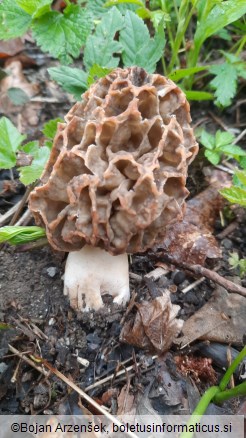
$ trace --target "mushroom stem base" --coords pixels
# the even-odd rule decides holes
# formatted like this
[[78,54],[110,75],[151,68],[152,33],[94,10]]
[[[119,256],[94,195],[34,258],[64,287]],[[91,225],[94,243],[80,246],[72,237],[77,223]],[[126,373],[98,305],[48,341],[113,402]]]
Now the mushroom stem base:
[[113,256],[107,252],[99,248],[86,245],[79,251],[69,253],[66,263],[64,278],[64,294],[69,296],[71,307],[77,310],[88,311],[92,309],[97,310],[103,307],[102,295],[106,293],[114,297],[114,303],[122,304],[126,304],[130,297],[128,261],[127,254]]

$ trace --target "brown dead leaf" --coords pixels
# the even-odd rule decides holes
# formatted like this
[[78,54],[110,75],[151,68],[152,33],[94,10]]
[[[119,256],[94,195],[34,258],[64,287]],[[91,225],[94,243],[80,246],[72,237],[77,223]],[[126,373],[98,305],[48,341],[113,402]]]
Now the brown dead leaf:
[[36,84],[29,83],[23,73],[22,69],[22,65],[20,61],[13,61],[9,63],[8,62],[7,69],[8,76],[1,80],[1,94],[6,94],[9,88],[19,88],[23,90],[30,98],[34,96],[38,93],[40,87]]
[[120,340],[129,344],[152,351],[157,351],[158,353],[162,353],[168,350],[173,341],[173,339],[177,337],[183,325],[183,321],[175,318],[179,311],[180,307],[171,303],[169,291],[165,295],[156,298],[150,302],[134,303],[137,308],[137,314],[125,323],[121,331]]
[[239,344],[243,344],[243,340],[246,330],[245,326],[246,304],[246,298],[238,294],[232,293],[228,293],[223,287],[218,286],[212,297],[210,299],[206,304],[184,323],[182,331],[183,336],[175,341],[183,347],[198,339],[223,343]]
[[7,58],[15,55],[20,52],[24,50],[25,47],[20,37],[6,41],[0,41],[0,58]]
[[8,90],[13,89],[21,89],[30,99],[37,94],[39,90],[39,85],[34,83],[29,83],[23,73],[22,69],[22,65],[20,61],[12,61],[8,63],[7,68],[8,76],[2,79],[0,83],[0,112],[4,113],[6,116],[10,116],[13,122],[18,125],[18,129],[22,132],[27,131],[30,126],[36,126],[38,123],[38,112],[40,109],[40,104],[36,102],[29,103],[22,105],[15,105],[11,100],[8,95]]
[[215,221],[225,202],[224,198],[219,194],[218,189],[230,185],[230,180],[225,172],[215,170],[212,174],[210,178],[211,185],[205,190],[195,197],[187,202],[185,215],[182,222],[178,222],[167,227],[165,236],[162,244],[158,245],[158,249],[171,255],[172,259],[178,262],[186,260],[186,263],[204,265],[206,258],[212,259],[221,257],[221,252],[218,244],[215,238],[212,234]]
[[128,387],[127,385],[124,385],[121,390],[117,400],[118,406],[117,416],[124,415],[135,415],[136,411],[135,396],[129,392]]

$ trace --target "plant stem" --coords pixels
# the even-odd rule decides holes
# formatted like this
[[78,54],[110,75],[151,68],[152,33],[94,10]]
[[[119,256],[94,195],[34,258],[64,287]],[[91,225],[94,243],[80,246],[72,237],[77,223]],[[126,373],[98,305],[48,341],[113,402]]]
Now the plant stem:
[[[195,425],[197,421],[201,420],[200,419],[206,411],[207,408],[210,403],[215,396],[220,390],[218,386],[212,386],[204,393],[194,411],[193,412],[191,417],[187,424],[187,428],[188,427],[192,425]],[[192,438],[193,436],[193,432],[185,432],[181,433],[180,438]]]
[[220,392],[218,392],[215,396],[213,400],[216,403],[221,403],[233,397],[244,396],[246,395],[246,381],[242,383],[233,388]]
[[194,12],[197,1],[194,1],[194,4],[188,14],[188,11],[189,1],[185,0],[182,0],[181,3],[179,10],[179,12],[177,34],[175,41],[174,40],[173,52],[169,66],[169,73],[171,72],[174,66],[177,61],[178,55],[179,50],[183,39],[188,26]]
[[246,356],[246,346],[245,346],[240,353],[239,353],[230,366],[227,370],[221,381],[219,385],[220,391],[224,391],[226,388],[229,382],[232,375],[235,371],[239,365],[243,360]]

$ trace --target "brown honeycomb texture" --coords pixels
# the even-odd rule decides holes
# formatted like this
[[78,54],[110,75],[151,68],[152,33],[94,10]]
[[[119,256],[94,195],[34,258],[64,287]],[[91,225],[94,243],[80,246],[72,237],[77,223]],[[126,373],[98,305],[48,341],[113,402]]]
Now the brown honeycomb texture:
[[185,202],[188,192],[185,186],[188,166],[196,154],[198,147],[192,131],[189,105],[183,92],[170,80],[158,74],[148,74],[143,68],[133,67],[125,69],[117,69],[105,77],[98,80],[83,96],[83,101],[75,104],[65,117],[65,123],[59,123],[50,158],[41,179],[41,185],[31,192],[29,205],[37,224],[46,228],[48,240],[55,249],[65,251],[79,250],[86,244],[100,247],[113,254],[141,252],[162,240],[167,225],[182,218]]

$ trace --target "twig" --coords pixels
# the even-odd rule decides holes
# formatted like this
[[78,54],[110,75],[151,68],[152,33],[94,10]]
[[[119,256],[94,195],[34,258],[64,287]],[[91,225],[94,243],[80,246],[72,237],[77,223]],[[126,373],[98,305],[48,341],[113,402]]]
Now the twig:
[[195,281],[183,289],[180,291],[185,294],[194,288],[205,280],[205,277],[201,277],[201,278]]
[[232,144],[236,144],[238,142],[244,137],[246,133],[246,129],[245,129],[237,136],[239,137],[236,137]]
[[224,124],[222,120],[210,111],[209,110],[209,114],[214,121],[226,131],[230,131],[230,129]]
[[221,239],[225,238],[227,236],[231,233],[236,229],[238,225],[238,221],[236,220],[232,222],[223,230],[223,231],[216,235],[216,238]]
[[1,215],[0,216],[0,227],[1,227],[6,224],[9,220],[15,213],[18,209],[22,201],[20,201],[17,203],[6,212],[5,214]]
[[[115,377],[116,378],[122,375],[127,373],[133,369],[135,368],[136,364],[133,364],[133,365],[126,367],[120,371],[118,371],[115,375],[114,373],[92,384],[85,388],[85,391],[88,391],[97,387],[111,380]],[[151,357],[154,361],[158,356],[156,355]],[[141,363],[137,363],[138,367],[140,364]]]
[[30,221],[32,217],[32,215],[29,209],[28,208],[15,224],[17,226],[24,226],[28,225],[28,224]]
[[14,225],[22,210],[23,209],[26,202],[28,198],[30,193],[36,184],[32,184],[27,188],[25,193],[19,204],[18,208],[15,213],[11,220],[9,226]]
[[[64,382],[71,388],[75,391],[85,400],[99,412],[100,414],[105,416],[109,421],[119,426],[123,426],[123,423],[121,422],[115,417],[108,412],[93,399],[88,395],[73,382],[70,380],[58,370],[54,368],[46,361],[41,358],[38,358],[41,362],[44,367],[48,368],[49,372],[36,365],[34,361],[25,356],[25,354],[20,352],[12,346],[13,345],[8,344],[9,349],[15,354],[42,374],[46,376],[50,375],[50,371],[54,374]],[[132,438],[138,438],[134,433],[130,432],[126,432],[126,435]]]
[[[53,373],[81,396],[89,405],[94,407],[100,414],[105,416],[109,421],[119,426],[123,426],[123,423],[120,421],[115,417],[108,412],[93,399],[74,383],[59,371],[51,366],[47,361],[43,360],[42,361],[43,365],[47,368]],[[132,438],[138,438],[134,433],[130,432],[126,432],[126,435]]]
[[9,350],[16,355],[21,359],[27,363],[38,371],[46,377],[49,376],[50,373],[46,371],[46,370],[39,366],[35,364],[35,362],[28,358],[25,354],[20,352],[15,348],[12,345],[8,344]]
[[182,268],[190,271],[199,276],[203,276],[211,280],[225,288],[228,292],[237,293],[242,296],[246,297],[246,288],[236,284],[231,281],[226,279],[217,273],[209,269],[205,268],[200,265],[190,265],[186,263],[182,262],[178,262],[169,257],[165,255],[166,256],[161,256],[160,260],[161,258],[165,262],[169,262],[169,263]]
[[225,166],[224,166],[220,164],[215,166],[216,168],[232,175],[234,175],[234,171]]

